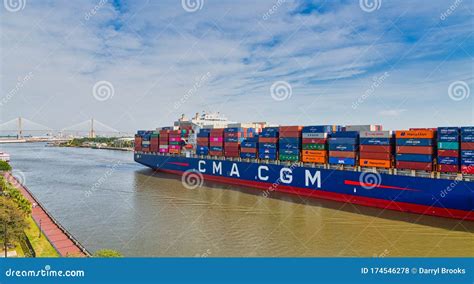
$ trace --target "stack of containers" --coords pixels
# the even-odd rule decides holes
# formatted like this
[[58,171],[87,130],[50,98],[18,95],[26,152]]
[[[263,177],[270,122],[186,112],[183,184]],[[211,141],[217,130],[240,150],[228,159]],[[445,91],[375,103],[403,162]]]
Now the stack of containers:
[[180,154],[181,150],[181,130],[171,130],[169,134],[169,141],[168,152],[171,154]]
[[[192,133],[192,125],[182,125],[184,126],[180,126],[181,139],[182,138],[186,139],[185,140],[185,141],[189,141],[189,139]],[[192,149],[193,145],[191,144],[186,144],[184,147],[188,149]]]
[[142,136],[142,151],[145,152],[150,152],[150,144],[151,132],[149,131],[145,131],[145,132]]
[[459,148],[459,127],[440,127],[437,129],[438,153],[438,171],[448,173],[455,173],[459,172]]
[[365,131],[382,131],[382,125],[347,125],[343,127],[343,131],[360,131],[358,132]]
[[280,126],[279,129],[279,160],[284,161],[288,161],[295,162],[300,160],[301,142],[301,136],[302,126]]
[[433,171],[433,164],[435,149],[434,136],[435,138],[436,131],[432,129],[411,129],[413,130],[401,131],[396,131],[396,168],[399,169]]
[[142,151],[142,139],[141,135],[143,134],[142,132],[141,134],[139,130],[136,135],[135,133],[134,147],[135,145],[135,151],[140,152]]
[[225,128],[224,131],[224,155],[227,157],[239,157],[239,146],[240,142],[244,139],[244,132],[243,128],[234,127],[232,128]]
[[461,172],[464,174],[474,174],[474,127],[461,127]]
[[196,154],[199,155],[209,155],[209,137],[211,129],[201,129],[197,135]]
[[393,150],[393,133],[390,131],[361,131],[360,136],[359,145],[360,143],[359,151],[360,161],[360,166],[365,167],[392,168],[393,163],[393,158],[392,160]]
[[324,125],[322,126],[306,126],[302,128],[302,156],[301,160],[306,163],[319,163],[326,164],[328,159],[327,147],[327,143],[328,133],[331,133],[334,127],[330,125]]
[[169,138],[170,130],[168,129],[163,129],[159,131],[159,152],[162,153],[169,153],[169,148],[168,150],[169,142]]
[[359,131],[340,131],[331,134],[331,136],[328,140],[329,144],[329,164],[337,164],[355,166],[357,165],[358,157],[357,153],[359,145]]
[[248,159],[256,159],[257,157],[257,152],[258,146],[257,148],[258,142],[259,137],[250,137],[252,138],[247,138],[241,143],[240,156],[241,158]]
[[156,153],[159,152],[159,136],[158,131],[151,131],[150,144],[150,152]]
[[223,156],[224,152],[224,143],[224,130],[225,129],[222,128],[218,129],[211,129],[210,133],[209,144],[209,155],[214,156]]
[[267,127],[263,128],[258,138],[258,159],[274,160],[278,160],[278,150],[279,128],[277,127]]

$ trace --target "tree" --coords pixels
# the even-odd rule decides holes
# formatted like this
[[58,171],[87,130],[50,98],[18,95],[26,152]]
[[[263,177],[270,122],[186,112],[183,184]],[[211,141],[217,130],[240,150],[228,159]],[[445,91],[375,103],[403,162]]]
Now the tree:
[[12,169],[12,168],[8,162],[4,161],[0,161],[0,171],[11,171]]
[[104,257],[108,258],[115,257],[123,257],[123,256],[120,252],[110,249],[102,249],[100,250],[99,250],[94,253],[94,257]]
[[24,211],[20,209],[17,203],[13,200],[4,196],[0,196],[0,241],[3,245],[4,249],[10,244],[15,241],[19,241],[23,235],[25,230],[29,228],[28,224],[25,219],[24,215],[25,215]]

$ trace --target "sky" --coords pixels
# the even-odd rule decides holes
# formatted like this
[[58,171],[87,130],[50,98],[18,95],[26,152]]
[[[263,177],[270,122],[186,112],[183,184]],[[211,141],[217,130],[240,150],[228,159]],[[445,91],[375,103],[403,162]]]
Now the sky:
[[457,126],[474,124],[474,35],[474,2],[465,0],[390,1],[386,0],[336,1],[292,1],[288,0],[254,1],[199,0],[153,1],[140,0],[52,1],[15,0],[5,2],[0,6],[1,70],[0,119],[2,123],[19,116],[54,129],[73,129],[78,123],[93,118],[113,129],[131,131],[170,125],[183,113],[189,117],[204,110],[220,112],[234,122],[267,121],[273,124],[291,125],[348,124],[383,124],[385,129],[405,129],[411,127]]

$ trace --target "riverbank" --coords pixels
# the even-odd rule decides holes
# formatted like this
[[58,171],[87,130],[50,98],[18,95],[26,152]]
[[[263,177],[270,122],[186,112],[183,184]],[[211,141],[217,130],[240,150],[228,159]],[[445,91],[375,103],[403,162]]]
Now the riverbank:
[[96,149],[107,150],[124,151],[133,152],[133,148],[125,147],[121,147],[103,146],[100,147],[96,146],[78,146],[68,145],[52,144],[48,144],[48,146],[52,147],[56,147],[75,148],[81,148]]
[[59,256],[64,256],[83,257],[90,256],[90,253],[56,220],[51,215],[25,186],[18,181],[10,172],[4,172],[4,178],[20,191],[23,196],[32,203],[31,217],[28,221],[31,227],[24,233],[32,235],[36,231],[38,234],[41,229],[43,241],[39,235],[36,241],[36,237],[29,241],[33,244],[33,240],[38,247],[42,256],[55,256],[53,255],[46,255],[52,250],[43,240],[47,240],[50,245],[52,246]]

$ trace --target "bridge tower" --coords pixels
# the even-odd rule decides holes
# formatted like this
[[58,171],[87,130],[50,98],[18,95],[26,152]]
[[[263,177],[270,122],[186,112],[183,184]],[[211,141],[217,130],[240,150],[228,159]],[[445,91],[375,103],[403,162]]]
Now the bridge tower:
[[18,129],[17,133],[18,139],[21,139],[23,137],[22,122],[22,117],[18,117]]
[[94,128],[94,118],[91,118],[91,124],[90,124],[91,126],[89,136],[89,138],[95,138],[96,136]]

